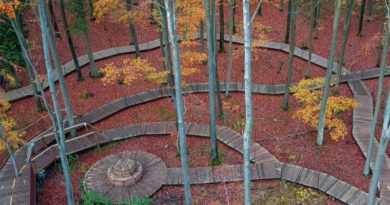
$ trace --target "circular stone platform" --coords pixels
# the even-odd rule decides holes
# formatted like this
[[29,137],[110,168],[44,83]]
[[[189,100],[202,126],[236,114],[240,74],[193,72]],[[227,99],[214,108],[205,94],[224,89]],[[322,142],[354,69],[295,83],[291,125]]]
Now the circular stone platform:
[[167,169],[165,163],[158,157],[152,154],[140,151],[126,151],[111,155],[110,155],[98,161],[92,166],[89,169],[85,175],[84,182],[85,192],[92,192],[103,195],[115,203],[122,202],[126,202],[150,196],[153,194],[165,183],[167,175]]

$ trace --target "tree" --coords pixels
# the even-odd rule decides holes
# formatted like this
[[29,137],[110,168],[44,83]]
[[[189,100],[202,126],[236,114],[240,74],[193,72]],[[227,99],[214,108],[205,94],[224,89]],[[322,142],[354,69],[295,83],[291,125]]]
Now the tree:
[[[313,88],[321,88],[324,84],[324,78],[316,78],[311,80],[307,79],[301,80],[297,85],[292,87],[291,90],[295,99],[303,106],[297,110],[294,115],[294,118],[297,118],[308,124],[313,128],[317,128],[319,117],[318,119],[322,99],[323,91],[321,90],[313,90]],[[327,98],[327,108],[326,106],[324,125],[330,132],[331,139],[336,141],[340,139],[344,139],[347,134],[347,129],[343,121],[339,117],[340,114],[352,109],[358,106],[358,103],[354,99],[341,96],[331,96]]]
[[209,96],[210,118],[210,131],[211,147],[212,161],[217,163],[219,159],[218,154],[216,131],[216,97],[215,93],[216,71],[216,52],[215,45],[216,47],[215,36],[215,14],[216,10],[215,5],[215,0],[205,0],[205,5],[206,9],[205,10],[207,33],[208,39],[207,37],[208,53],[208,72],[209,92]]
[[363,173],[365,176],[369,175],[370,167],[370,161],[373,149],[373,147],[375,136],[375,129],[377,124],[379,113],[381,102],[382,93],[383,93],[384,76],[386,72],[387,68],[386,64],[387,58],[387,53],[389,42],[390,34],[388,25],[386,24],[390,23],[387,21],[385,26],[386,32],[385,40],[383,50],[382,59],[380,69],[379,79],[378,84],[378,88],[375,105],[373,118],[370,125],[369,142],[369,144],[366,159]]
[[357,35],[360,36],[362,36],[363,24],[364,18],[365,8],[366,0],[362,0],[361,3],[359,18],[358,31]]
[[344,64],[344,60],[345,52],[348,36],[349,31],[350,27],[352,12],[354,4],[354,0],[348,0],[348,3],[346,9],[346,13],[344,23],[344,28],[342,40],[339,63],[337,67],[337,71],[336,86],[334,92],[337,93],[339,92],[339,86],[341,78],[342,68]]
[[234,0],[229,0],[229,37],[228,56],[228,72],[226,82],[225,94],[225,98],[229,97],[230,86],[232,67],[233,61],[233,57],[232,38],[234,30],[233,27],[234,27],[233,23],[234,13]]
[[[376,196],[377,188],[382,169],[384,162],[384,158],[386,154],[386,149],[390,139],[390,128],[389,124],[390,118],[390,91],[389,89],[386,106],[384,113],[383,125],[382,129],[380,142],[378,151],[376,156],[375,165],[373,172],[369,189],[367,204],[368,205],[374,205],[376,200]],[[389,5],[386,6],[389,7]],[[389,10],[386,11],[389,12]]]
[[70,29],[66,18],[65,9],[65,5],[64,0],[60,0],[59,2],[59,6],[62,20],[64,27],[64,28],[68,43],[71,53],[74,65],[75,65],[77,76],[78,81],[82,81],[84,79],[81,71],[77,56],[74,46],[70,31]]
[[225,43],[224,34],[225,34],[224,29],[224,0],[220,0],[219,3],[219,27],[220,25],[219,34],[219,52],[225,52],[224,41]]
[[55,14],[54,12],[52,0],[48,0],[48,5],[51,19],[51,23],[52,23],[54,30],[56,39],[57,38],[61,38],[61,32],[60,34],[59,30]]
[[292,75],[294,58],[295,43],[296,23],[297,4],[296,0],[289,0],[289,4],[291,4],[290,13],[291,11],[289,24],[290,26],[290,39],[289,52],[288,65],[288,69],[286,83],[283,107],[282,105],[283,110],[288,110],[289,106],[289,102],[290,88]]
[[290,31],[291,19],[290,21],[292,10],[291,0],[288,0],[288,9],[287,16],[286,27],[285,38],[284,43],[289,43],[289,39],[290,35],[289,33]]
[[321,104],[319,118],[318,128],[317,145],[323,145],[324,127],[325,114],[327,103],[327,101],[329,93],[330,83],[332,75],[333,66],[336,53],[337,40],[338,34],[338,30],[339,20],[341,5],[341,0],[337,0],[333,25],[333,29],[330,54],[328,61],[324,90]]
[[93,54],[90,41],[89,30],[89,25],[87,17],[87,10],[85,6],[85,2],[82,0],[72,0],[68,1],[68,10],[69,10],[75,15],[72,15],[72,25],[71,27],[73,32],[78,35],[80,34],[84,37],[86,44],[87,51],[89,63],[90,73],[89,73],[91,77],[98,77],[100,76],[97,69],[94,58],[93,59]]
[[[72,108],[70,100],[66,86],[61,64],[56,46],[54,35],[52,30],[50,28],[47,32],[47,38],[49,45],[50,50],[52,55],[51,55],[57,74],[58,80],[60,87],[67,116],[68,124],[69,127],[73,127],[75,126],[75,122]],[[76,137],[77,133],[75,128],[71,128],[71,129],[70,133],[72,137]],[[47,14],[47,7],[45,6],[42,8],[44,9],[44,13]],[[46,23],[50,26],[49,22]]]
[[185,197],[185,204],[190,205],[192,200],[191,199],[190,181],[187,155],[185,129],[185,125],[183,111],[183,99],[181,87],[181,83],[180,68],[180,60],[179,49],[177,41],[176,29],[175,22],[175,16],[174,0],[165,0],[165,5],[167,14],[167,18],[169,34],[171,45],[172,47],[174,72],[176,100],[176,109],[178,129],[180,149],[180,156],[181,160],[183,177]]
[[18,176],[19,174],[18,168],[12,150],[12,148],[16,149],[17,148],[21,145],[25,144],[25,142],[22,138],[25,134],[25,132],[18,132],[14,130],[16,124],[15,120],[11,117],[7,115],[7,111],[11,108],[11,104],[8,102],[2,99],[0,99],[0,133],[1,137],[0,146],[0,152],[4,152],[6,149],[9,155],[9,156],[14,168],[15,176]]
[[318,5],[319,7],[320,0],[312,0],[311,2],[311,6],[309,19],[310,19],[309,38],[309,44],[308,49],[309,51],[307,65],[305,74],[305,78],[310,78],[311,76],[311,63],[313,47],[312,45],[313,37],[313,31],[315,28],[315,21],[316,21],[315,17],[317,9]]
[[54,131],[57,141],[58,147],[66,185],[67,199],[69,205],[74,205],[74,199],[72,191],[72,186],[67,157],[66,153],[65,140],[65,136],[62,117],[61,114],[61,109],[59,103],[54,81],[51,65],[51,61],[49,49],[48,42],[50,38],[50,27],[48,23],[46,4],[44,0],[39,0],[39,14],[40,26],[42,34],[42,38],[44,55],[49,85],[56,117],[56,123],[53,123],[53,127]]
[[244,141],[243,145],[244,165],[244,192],[245,200],[244,198],[245,205],[250,205],[251,200],[250,199],[251,172],[250,167],[250,151],[251,137],[253,121],[252,110],[253,110],[252,105],[252,99],[251,66],[251,27],[250,8],[250,4],[249,0],[243,0],[243,16],[244,38],[244,47],[245,51],[244,62],[244,73],[245,107],[245,116],[246,116],[245,120]]

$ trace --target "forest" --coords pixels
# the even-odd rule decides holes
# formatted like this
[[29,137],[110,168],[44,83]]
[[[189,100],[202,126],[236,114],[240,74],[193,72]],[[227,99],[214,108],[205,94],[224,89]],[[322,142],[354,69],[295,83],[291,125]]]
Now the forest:
[[0,204],[15,205],[23,204],[40,205],[66,204],[97,205],[221,204],[290,205],[358,204],[367,205],[390,204],[390,77],[389,56],[390,20],[390,1],[372,0],[73,0],[1,0],[0,8]]

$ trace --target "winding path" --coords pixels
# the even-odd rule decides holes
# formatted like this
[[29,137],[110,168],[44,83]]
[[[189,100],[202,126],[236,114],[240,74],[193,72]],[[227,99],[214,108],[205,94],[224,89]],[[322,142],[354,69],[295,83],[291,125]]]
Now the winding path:
[[[316,188],[348,204],[365,204],[367,193],[360,190],[355,187],[324,173],[293,165],[280,162],[266,150],[258,144],[253,144],[251,152],[253,179],[263,179],[280,178],[308,186]],[[35,174],[51,164],[58,156],[58,151],[56,145],[49,145],[54,141],[53,136],[48,135],[43,137],[34,139],[35,145],[30,163],[25,163],[27,148],[27,144],[14,152],[21,174],[15,179],[9,159],[0,171],[0,204],[35,204]],[[369,128],[372,117],[372,97],[362,79],[367,79],[377,77],[379,72],[378,68],[365,71],[352,73],[343,67],[343,82],[348,82],[356,100],[360,103],[361,107],[355,109],[353,115],[353,135],[362,152],[366,155]],[[67,141],[67,152],[71,154],[106,143],[127,138],[147,135],[168,134],[174,131],[174,123],[169,122],[161,123],[146,123],[108,130],[101,133],[93,132],[71,139]],[[79,123],[84,122],[92,124],[131,106],[170,96],[170,89],[157,89],[117,99],[85,114],[76,119]],[[229,165],[220,167],[201,167],[191,169],[191,183],[195,184],[212,183],[227,181],[242,181],[242,165]],[[226,127],[218,127],[218,139],[234,149],[242,153],[242,139],[241,135]],[[135,51],[133,46],[125,46],[105,50],[94,53],[94,58],[98,60]],[[12,102],[32,95],[31,85],[5,93],[0,91],[0,96]],[[257,84],[253,86],[253,93],[270,94],[284,94],[284,85],[271,85]],[[187,134],[196,136],[207,137],[209,126],[195,123],[187,123]],[[169,168],[166,185],[182,184],[180,168]],[[208,92],[208,83],[195,83],[187,86],[183,93]],[[288,53],[288,45],[280,43],[268,42],[262,47]],[[381,184],[390,184],[390,166],[389,159],[386,155],[386,163],[383,169],[383,175],[388,177],[381,177]],[[389,204],[383,199],[390,200],[390,190],[382,187],[378,204]],[[139,45],[142,51],[154,49],[159,47],[159,42],[157,40]],[[313,54],[312,59],[313,63],[325,68],[327,64],[327,59]],[[307,60],[308,52],[297,47],[294,55]],[[64,73],[68,74],[75,70],[72,60],[63,66]],[[233,82],[231,85],[232,91],[243,92],[243,83]],[[79,57],[81,67],[88,64],[88,59],[86,55]],[[235,38],[234,43],[240,44],[244,41],[240,38]],[[374,156],[379,142],[375,141]],[[48,86],[45,79],[44,87]],[[199,38],[196,34],[193,39]]]

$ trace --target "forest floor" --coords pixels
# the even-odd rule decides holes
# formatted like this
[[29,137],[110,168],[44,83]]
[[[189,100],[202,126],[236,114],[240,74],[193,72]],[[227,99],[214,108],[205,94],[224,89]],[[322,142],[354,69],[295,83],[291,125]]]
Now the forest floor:
[[[331,141],[327,132],[324,146],[320,147],[315,146],[316,132],[292,116],[300,105],[290,96],[291,107],[288,112],[282,111],[280,107],[283,101],[283,96],[260,95],[256,93],[253,97],[254,111],[254,121],[253,140],[265,148],[279,160],[320,171],[330,174],[365,191],[368,189],[370,178],[361,176],[365,159],[352,136],[352,111],[344,113],[342,117],[347,124],[348,134],[344,140]],[[180,167],[180,159],[176,155],[176,136],[141,137],[111,144],[79,154],[72,164],[72,180],[77,200],[81,197],[78,185],[88,167],[107,155],[124,150],[143,150],[161,157],[168,167]],[[82,71],[86,80],[78,83],[75,72],[65,77],[66,82],[75,115],[81,115],[115,99],[159,87],[160,86],[144,80],[130,86],[115,84],[103,85],[102,80],[88,77],[88,65]],[[357,37],[357,15],[353,16],[346,52],[346,67],[352,71],[369,69],[376,66],[376,47],[383,22],[383,12],[371,17],[370,22],[365,21],[363,37]],[[100,130],[123,126],[134,123],[174,120],[174,108],[170,99],[166,98],[131,107],[95,124]],[[288,54],[271,50],[255,49],[252,63],[253,69],[253,83],[282,84],[286,80]],[[93,50],[97,51],[112,47],[128,45],[130,33],[124,24],[107,22],[103,23],[91,22],[90,32]],[[229,198],[231,204],[239,203],[243,196],[241,183],[192,186],[196,204],[225,204]],[[28,131],[25,138],[29,139],[44,129],[49,127],[49,119],[42,120],[48,113],[39,113],[35,108],[34,99],[30,97],[12,103],[11,115],[16,119],[19,129],[36,122]],[[263,15],[256,17],[256,21],[272,28],[266,35],[268,41],[283,42],[286,18],[286,11],[282,12],[278,10],[279,2],[263,4]],[[53,166],[48,169],[48,174],[38,198],[40,204],[65,203],[66,199],[61,171]],[[241,132],[244,119],[245,108],[243,100],[244,93],[232,93],[231,98],[223,99],[227,116],[226,120],[219,120],[218,124],[227,126]],[[327,58],[329,54],[333,19],[333,8],[324,8],[321,12],[320,28],[318,40],[314,40],[314,53]],[[191,94],[185,96],[186,107],[190,108],[186,114],[186,121],[205,123],[209,123],[208,94]],[[31,11],[26,16],[26,20],[33,57],[39,73],[45,74],[40,36],[36,18]],[[190,163],[192,167],[209,165],[209,145],[206,139],[188,137]],[[286,194],[284,188],[294,186],[277,180],[254,182],[253,197],[268,196],[267,188],[280,193],[278,200]],[[155,195],[155,203],[163,202],[169,204],[169,199],[174,204],[182,200],[182,188],[167,186],[159,190]],[[243,52],[240,45],[234,45],[233,81],[243,82]],[[309,23],[304,13],[300,13],[297,22],[297,47],[307,45]],[[156,25],[148,23],[148,26],[137,26],[137,32],[141,43],[157,39]],[[235,164],[242,163],[242,156],[224,145],[220,144],[220,151],[224,157],[224,164]],[[65,36],[56,41],[62,63],[69,62],[71,58]],[[156,49],[142,53],[142,57],[150,61],[154,67],[161,69],[160,49]],[[306,66],[306,61],[295,58],[293,77],[294,82],[303,79]],[[228,53],[219,53],[218,58],[218,69],[221,81],[225,81],[228,61]],[[207,82],[207,66],[199,65],[199,72],[185,79],[187,83],[196,82]],[[119,66],[125,59],[134,58],[134,54],[125,54],[102,60],[96,63],[99,68],[111,62]],[[76,48],[79,55],[83,55],[87,52],[82,37],[74,37]],[[375,101],[378,79],[365,81]],[[313,65],[312,77],[319,77],[325,75],[325,69]],[[58,1],[53,1],[60,31],[64,34],[58,10]],[[241,2],[237,2],[237,25],[240,25],[242,13]],[[340,95],[353,97],[347,85],[342,85]],[[29,83],[26,72],[22,71],[18,74],[25,86]],[[337,204],[341,203],[325,197],[325,204]],[[225,22],[228,22],[228,10],[225,6]],[[390,81],[387,76],[385,88],[388,88]],[[339,40],[341,38],[342,24],[340,24]],[[278,72],[280,63],[284,64],[282,70]],[[302,5],[301,11],[305,11],[306,5]],[[260,31],[254,31],[254,38]],[[0,161],[4,161],[5,157],[1,155]],[[252,13],[256,5],[251,5]],[[382,128],[378,125],[377,134]],[[273,204],[267,202],[258,204]]]

